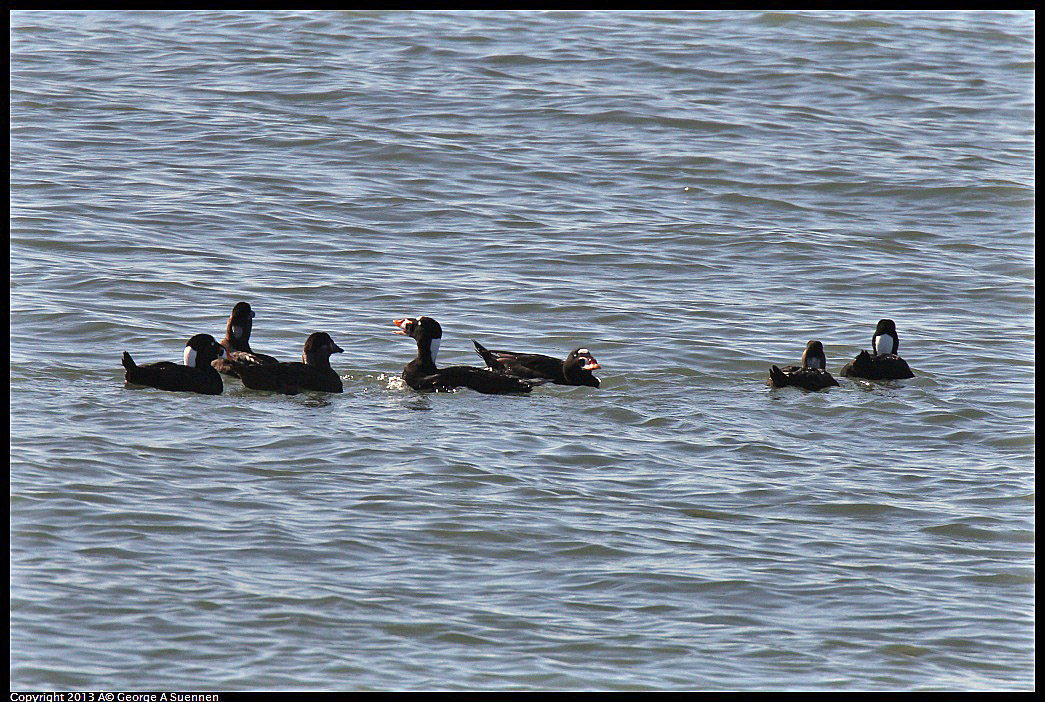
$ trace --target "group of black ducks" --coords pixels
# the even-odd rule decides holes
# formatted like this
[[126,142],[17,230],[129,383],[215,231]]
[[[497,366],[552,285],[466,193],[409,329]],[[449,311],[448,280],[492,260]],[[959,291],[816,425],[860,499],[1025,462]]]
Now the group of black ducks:
[[[255,313],[247,302],[239,302],[234,307],[228,321],[225,335],[220,343],[208,334],[198,334],[189,339],[184,351],[184,365],[164,361],[139,366],[126,351],[121,355],[127,383],[172,391],[185,391],[214,395],[223,393],[222,375],[239,378],[246,388],[292,394],[307,391],[343,393],[342,379],[330,364],[330,355],[344,352],[326,332],[312,332],[305,341],[301,362],[281,362],[271,356],[254,352],[249,343]],[[591,372],[601,366],[586,348],[576,348],[563,360],[540,354],[489,350],[473,340],[477,352],[486,363],[486,367],[459,366],[437,367],[435,361],[442,335],[442,328],[434,318],[422,316],[395,320],[396,332],[413,338],[417,345],[417,356],[404,369],[402,377],[408,386],[422,392],[451,391],[459,387],[467,387],[482,393],[493,394],[530,392],[535,386],[546,383],[599,387],[601,381]]]
[[[842,376],[877,380],[910,378],[915,376],[906,361],[898,355],[899,339],[894,320],[882,319],[878,323],[871,339],[872,353],[862,350],[853,360],[844,365],[840,372]],[[826,357],[822,343],[817,340],[810,340],[801,358],[801,366],[789,366],[782,369],[774,365],[770,369],[770,376],[767,384],[773,387],[797,387],[807,390],[817,390],[840,385],[826,369]]]
[[[306,391],[342,393],[344,384],[330,364],[331,354],[344,352],[326,332],[311,333],[305,341],[301,361],[282,362],[271,356],[252,351],[249,342],[255,313],[247,302],[237,302],[229,318],[224,337],[220,343],[208,334],[197,334],[188,341],[184,351],[184,365],[164,361],[139,366],[126,351],[121,355],[127,383],[172,391],[186,391],[214,395],[223,393],[222,375],[239,378],[246,388],[290,394]],[[540,354],[490,350],[473,340],[476,351],[485,363],[485,367],[435,365],[443,330],[434,318],[425,316],[393,320],[397,333],[416,340],[417,355],[404,369],[401,377],[409,387],[422,392],[450,391],[463,386],[485,394],[525,393],[544,383],[598,388],[601,381],[591,372],[601,367],[587,348],[576,348],[563,360]],[[905,360],[898,356],[899,340],[893,320],[880,320],[872,337],[872,353],[862,351],[841,369],[841,375],[877,380],[915,377]],[[839,385],[827,369],[823,344],[815,339],[807,344],[799,366],[771,367],[768,385],[775,387],[795,386],[810,391]]]

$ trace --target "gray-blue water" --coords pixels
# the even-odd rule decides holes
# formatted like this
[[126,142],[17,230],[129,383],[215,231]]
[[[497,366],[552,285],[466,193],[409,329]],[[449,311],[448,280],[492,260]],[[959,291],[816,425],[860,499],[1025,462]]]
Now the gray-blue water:
[[[1029,12],[206,12],[14,12],[11,16],[11,683],[14,689],[673,690],[1030,690],[1034,674],[1034,14]],[[332,358],[346,392],[287,396],[247,390],[235,379],[216,397],[125,386],[119,355],[179,362],[186,339],[202,331],[221,337],[233,303],[255,306],[254,350],[294,360],[309,332],[325,330],[347,351]],[[415,351],[390,320],[426,313],[444,326],[440,363],[482,364],[470,344],[559,355],[584,344],[600,360],[601,389],[547,385],[526,396],[418,395],[396,381]],[[766,388],[769,366],[796,363],[808,339],[822,339],[833,372],[866,347],[878,318],[894,318],[914,380],[877,383],[849,380],[817,394]]]

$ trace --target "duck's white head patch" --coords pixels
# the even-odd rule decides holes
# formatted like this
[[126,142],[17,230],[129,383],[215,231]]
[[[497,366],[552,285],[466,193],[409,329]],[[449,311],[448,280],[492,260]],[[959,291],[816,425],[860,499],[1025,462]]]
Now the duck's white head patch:
[[894,337],[888,334],[881,334],[874,337],[875,345],[875,349],[878,354],[890,354],[895,353],[895,342]]

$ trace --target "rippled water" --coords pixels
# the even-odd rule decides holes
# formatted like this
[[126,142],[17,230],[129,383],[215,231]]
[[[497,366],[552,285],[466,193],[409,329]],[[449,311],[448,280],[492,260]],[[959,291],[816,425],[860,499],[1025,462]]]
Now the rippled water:
[[[11,16],[11,676],[13,689],[555,689],[1026,690],[1034,688],[1033,14],[1026,12],[483,12],[213,12],[14,12]],[[333,358],[346,392],[289,397],[246,390],[233,379],[218,398],[124,387],[121,350],[142,362],[179,359],[186,338],[201,331],[220,337],[236,300],[255,306],[254,349],[293,360],[308,333],[324,329],[347,351]],[[418,395],[395,381],[414,350],[390,319],[423,314],[439,318],[445,332],[439,362],[480,364],[469,343],[559,355],[586,344],[602,364],[602,389],[544,386],[528,396]],[[832,372],[866,347],[879,317],[895,318],[914,380],[875,383],[848,380],[822,393],[767,389],[768,365],[796,363],[808,339],[823,340]]]

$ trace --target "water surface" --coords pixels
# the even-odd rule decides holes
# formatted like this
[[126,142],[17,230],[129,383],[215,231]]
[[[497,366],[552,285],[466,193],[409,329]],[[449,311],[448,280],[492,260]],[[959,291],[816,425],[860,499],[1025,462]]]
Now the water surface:
[[[11,689],[668,690],[1030,690],[1034,674],[1033,14],[1026,12],[16,12],[11,15]],[[249,391],[232,379],[218,398],[124,386],[120,352],[144,362],[179,359],[186,340],[199,331],[220,336],[235,301],[255,306],[254,349],[292,361],[310,331],[326,331],[347,351],[333,358],[346,392],[287,396]],[[481,364],[470,343],[557,355],[587,345],[602,364],[600,389],[544,385],[528,396],[416,395],[396,380],[415,351],[390,320],[426,313],[444,326],[440,363]],[[766,388],[769,365],[796,363],[808,339],[822,340],[832,372],[864,349],[880,317],[894,318],[915,379],[875,384],[852,380],[818,394]]]

